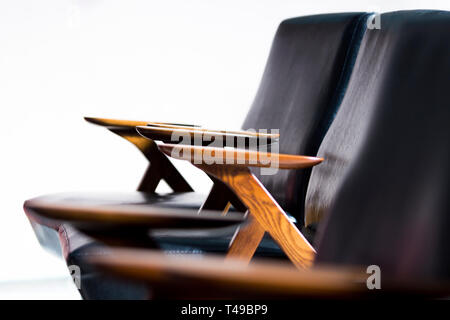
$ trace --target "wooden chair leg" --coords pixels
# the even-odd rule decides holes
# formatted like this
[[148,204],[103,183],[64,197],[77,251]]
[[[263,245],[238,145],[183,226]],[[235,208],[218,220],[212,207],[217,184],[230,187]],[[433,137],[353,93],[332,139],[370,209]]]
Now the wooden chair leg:
[[202,164],[197,166],[201,169],[223,181],[230,189],[232,189],[249,210],[249,214],[258,222],[263,230],[269,233],[293,263],[300,268],[306,268],[312,265],[315,254],[315,250],[309,243],[294,224],[291,222],[286,214],[269,193],[247,167],[228,165],[206,165]]
[[214,177],[211,177],[214,183],[209,193],[207,198],[200,209],[200,210],[217,210],[221,211],[226,208],[230,200],[228,196],[228,190],[227,186]]
[[155,192],[156,189],[158,185],[162,179],[162,174],[156,170],[152,164],[149,164],[144,175],[141,180],[137,189],[137,191],[152,193]]
[[148,168],[140,185],[138,191],[154,192],[160,180],[165,180],[169,187],[175,192],[190,192],[194,190],[191,187],[178,171],[172,163],[167,157],[167,156],[160,152],[155,142],[151,141],[152,143],[146,148],[146,152],[145,154],[150,163]]
[[192,188],[166,156],[160,151],[154,141],[140,136],[134,128],[122,127],[124,128],[116,127],[112,128],[109,128],[109,130],[135,145],[144,155],[150,162],[149,166],[138,187],[138,191],[148,192],[151,193],[155,191],[157,186],[162,178],[166,181],[170,188],[175,192],[189,192],[194,191]]
[[200,209],[200,210],[223,210],[225,214],[228,210],[231,203],[235,208],[235,209],[241,212],[245,212],[248,210],[243,203],[236,196],[222,181],[218,179],[213,176],[209,175],[214,184],[207,198]]
[[263,237],[265,233],[264,229],[258,221],[251,216],[250,217],[248,222],[244,226],[240,226],[236,232],[231,242],[227,255],[227,259],[232,258],[237,258],[241,260],[246,262],[250,262]]

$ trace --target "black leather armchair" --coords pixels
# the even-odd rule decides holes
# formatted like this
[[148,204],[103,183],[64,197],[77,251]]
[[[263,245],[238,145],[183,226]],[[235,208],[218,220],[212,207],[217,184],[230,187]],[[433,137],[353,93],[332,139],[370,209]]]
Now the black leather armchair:
[[[353,68],[368,14],[362,13],[344,13],[295,18],[284,21],[277,32],[262,81],[253,105],[242,128],[266,129],[280,128],[281,137],[279,143],[279,152],[300,155],[315,155],[319,147],[321,141],[341,104]],[[158,195],[141,188],[141,192],[136,192],[126,195],[112,195],[100,196],[68,194],[51,198],[39,198],[25,203],[25,209],[33,223],[40,223],[38,216],[42,216],[46,200],[53,205],[63,203],[71,210],[89,207],[94,211],[101,206],[126,206],[130,211],[134,205],[138,209],[159,207],[168,208],[186,208],[199,209],[206,198],[187,190],[167,195]],[[275,176],[262,176],[255,173],[278,203],[296,219],[299,227],[303,226],[303,201],[309,177],[309,171],[280,170]],[[177,232],[154,238],[157,245],[162,249],[189,252],[226,252],[235,229],[231,230],[218,238],[215,234],[209,236],[189,237],[182,233]],[[68,263],[83,265],[81,259],[86,249],[99,245],[65,224],[57,222],[46,224],[58,231]],[[84,298],[112,297],[120,297],[120,293],[109,290],[102,290],[102,281],[88,271],[83,276],[94,284],[83,286],[99,290],[83,291]],[[266,238],[257,250],[257,255],[266,256],[284,256],[270,238]],[[126,127],[126,134],[133,133],[133,139],[138,136],[128,127],[120,125],[109,125],[117,132]],[[111,284],[103,282],[108,289]]]
[[[203,286],[214,289],[215,297],[303,297],[308,296],[361,297],[370,294],[379,296],[380,291],[368,291],[362,273],[340,270],[357,267],[378,266],[381,271],[381,293],[395,293],[440,296],[448,296],[450,271],[448,234],[450,205],[448,194],[450,178],[450,94],[449,88],[450,60],[450,13],[438,11],[402,11],[382,14],[382,30],[367,30],[364,35],[353,72],[341,106],[319,149],[319,154],[327,159],[324,164],[313,169],[307,194],[306,207],[306,222],[313,223],[321,217],[317,247],[317,256],[313,270],[295,273],[280,264],[255,263],[249,267],[227,260],[220,266],[215,258],[197,260],[187,257],[177,261],[148,251],[114,251],[113,255],[101,257],[93,255],[90,261],[106,272],[131,278],[152,285],[165,287],[165,294],[170,289],[174,296],[180,295],[176,291],[179,286],[188,284],[191,291],[203,298],[209,298]],[[324,267],[334,265],[332,273],[322,273]],[[186,270],[176,264],[181,262],[192,266]],[[323,277],[328,280],[328,285],[322,282]],[[130,257],[126,263],[121,257]]]

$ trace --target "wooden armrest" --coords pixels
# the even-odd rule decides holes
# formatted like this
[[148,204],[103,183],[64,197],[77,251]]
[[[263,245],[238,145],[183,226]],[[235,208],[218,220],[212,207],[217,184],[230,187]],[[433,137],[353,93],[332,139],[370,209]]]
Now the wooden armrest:
[[148,126],[175,128],[186,128],[184,127],[193,128],[200,128],[196,125],[186,124],[170,123],[156,122],[138,121],[128,120],[112,119],[106,118],[88,117],[84,117],[85,120],[90,123],[106,127],[120,127],[133,128],[137,126],[145,126],[150,125]]
[[198,298],[281,298],[304,297],[339,297],[352,296],[369,292],[366,285],[368,274],[361,269],[349,269],[325,267],[299,270],[284,262],[262,261],[255,261],[248,265],[242,261],[229,259],[225,260],[219,256],[189,256],[169,255],[152,250],[126,249],[114,249],[106,255],[93,252],[88,257],[88,261],[103,271],[126,278],[148,283],[154,288],[160,286],[174,295],[185,294],[184,298],[193,298],[193,293]]
[[141,135],[149,139],[162,141],[166,143],[180,143],[186,145],[195,145],[200,144],[203,146],[211,145],[214,141],[216,147],[219,146],[221,147],[231,143],[233,146],[237,146],[245,148],[249,146],[257,146],[263,144],[271,144],[279,138],[279,134],[271,134],[241,131],[234,131],[212,130],[200,128],[176,127],[137,126],[136,129]]
[[155,228],[178,228],[187,229],[192,228],[221,227],[244,222],[245,220],[243,213],[230,212],[226,215],[221,215],[220,211],[203,210],[199,213],[197,209],[190,209],[163,207],[155,205],[152,203],[146,204],[145,202],[136,204],[118,203],[114,203],[108,204],[100,195],[89,198],[74,193],[47,195],[27,200],[24,205],[26,211],[39,216],[44,219],[48,219],[62,221],[81,226],[88,225],[93,228],[101,229],[116,226],[124,228],[128,227]]
[[[248,167],[269,167],[273,165],[273,161],[278,161],[278,168],[283,169],[298,169],[311,167],[316,165],[323,161],[323,158],[304,156],[251,151],[239,149],[228,149],[197,146],[190,146],[171,144],[160,144],[158,146],[161,151],[167,155],[175,158],[189,161],[195,164],[223,164]],[[217,159],[223,159],[222,163],[217,163]]]
[[153,250],[143,249],[112,249],[108,254],[96,253],[98,249],[93,249],[85,260],[101,270],[116,276],[148,283],[158,296],[158,289],[165,294],[166,298],[194,299],[236,299],[325,298],[349,298],[353,299],[403,296],[410,297],[447,298],[450,292],[450,284],[447,280],[431,279],[400,279],[390,276],[381,276],[381,290],[368,290],[367,283],[370,274],[366,273],[366,267],[348,267],[327,265],[316,266],[307,270],[299,270],[286,263],[260,259],[249,265],[238,260],[224,260],[223,257],[211,255],[170,255]]
[[145,193],[139,194],[133,193],[131,197],[120,194],[93,194],[62,193],[44,196],[28,200],[24,204],[25,213],[34,222],[56,229],[63,223],[67,223],[93,238],[110,245],[155,247],[153,240],[148,234],[150,230],[165,229],[178,229],[189,230],[221,228],[240,224],[246,221],[246,217],[242,213],[230,212],[226,215],[222,215],[220,211],[203,210],[199,213],[197,209],[161,207],[154,203],[146,201]]
[[222,130],[207,129],[202,127],[198,125],[189,124],[171,123],[143,121],[126,120],[105,118],[91,117],[83,117],[86,121],[100,126],[109,127],[122,127],[133,128],[138,126],[151,127],[161,128],[184,129],[188,129],[197,132],[201,132],[205,134],[216,134],[220,133],[224,134],[240,136],[249,136],[261,138],[273,139],[277,139],[281,135],[277,134],[259,133],[250,131]]
[[[210,129],[199,127],[189,127],[181,125],[172,125],[173,128],[178,129],[176,128],[183,129],[189,129],[194,131],[212,135],[223,134],[227,134],[230,136],[241,136],[245,137],[249,136],[259,138],[276,139],[280,137],[280,134],[276,133],[272,134],[273,133],[262,133],[250,131],[240,130],[226,130]],[[150,126],[162,127],[161,125],[147,124]],[[144,129],[149,129],[145,127]]]

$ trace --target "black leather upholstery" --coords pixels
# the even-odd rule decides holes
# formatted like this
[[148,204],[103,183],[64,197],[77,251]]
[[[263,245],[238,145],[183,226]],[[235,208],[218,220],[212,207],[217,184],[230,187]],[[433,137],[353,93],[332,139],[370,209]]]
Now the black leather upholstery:
[[376,40],[372,40],[371,33],[384,38],[383,33],[376,29],[371,31],[366,29],[366,34],[360,47],[350,80],[341,105],[332,123],[319,148],[317,155],[326,159],[319,165],[312,169],[305,200],[305,226],[320,223],[324,214],[329,208],[339,186],[342,181],[346,171],[354,159],[355,154],[362,145],[364,135],[371,119],[371,114],[374,108],[374,103],[380,92],[379,88],[383,83],[383,78],[388,70],[388,62],[385,58],[386,48],[392,45],[392,39],[381,44]]
[[[337,189],[337,194],[320,230],[317,263],[379,265],[383,275],[417,280],[450,277],[450,239],[448,233],[450,224],[450,12],[422,11],[402,11],[381,15],[381,30],[368,30],[364,37],[349,88],[340,111],[346,119],[341,121],[338,116],[329,134],[338,131],[342,132],[342,141],[332,138],[326,139],[320,153],[333,161],[313,172],[309,200],[325,199],[321,207],[328,208],[328,198]],[[358,123],[370,114],[372,119],[368,125],[365,119],[355,132],[344,128],[346,123]],[[345,176],[340,186],[326,187],[342,178],[334,174],[338,170],[345,170]],[[355,135],[361,135],[354,143]],[[316,190],[322,188],[321,194]]]
[[[290,19],[282,22],[277,31],[261,83],[253,104],[243,125],[243,129],[280,129],[280,140],[279,149],[281,153],[296,154],[314,156],[339,106],[348,81],[363,31],[366,25],[367,14],[359,13],[343,13],[318,15]],[[304,197],[310,170],[279,170],[277,174],[261,176],[258,170],[253,171],[282,207],[296,218],[302,225]]]

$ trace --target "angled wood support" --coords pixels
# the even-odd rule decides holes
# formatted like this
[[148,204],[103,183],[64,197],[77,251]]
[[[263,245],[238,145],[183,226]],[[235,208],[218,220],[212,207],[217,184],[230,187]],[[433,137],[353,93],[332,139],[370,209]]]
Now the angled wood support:
[[[144,126],[149,125],[157,127],[179,128],[184,126],[177,124],[153,122],[125,120],[103,118],[85,117],[86,121],[106,128],[112,132],[120,136],[137,147],[149,161],[150,163],[139,185],[137,190],[151,193],[155,191],[157,186],[161,180],[165,180],[174,192],[189,192],[194,191],[188,183],[182,176],[170,161],[158,148],[155,142],[151,139],[147,139],[141,136],[136,130],[136,126]],[[197,126],[191,125],[185,125],[191,128],[197,128]]]
[[273,239],[295,265],[299,268],[307,268],[312,265],[315,254],[315,250],[292,222],[275,200],[249,169],[250,166],[257,167],[270,167],[275,165],[277,169],[299,169],[311,167],[322,162],[322,158],[261,152],[238,149],[229,149],[168,144],[162,144],[157,147],[168,156],[189,161],[203,171],[221,181],[238,197],[248,210],[251,223],[239,229],[231,243],[230,254],[239,257],[244,260],[249,261],[253,256],[255,251],[267,231]]
[[298,229],[289,219],[285,212],[276,202],[264,187],[250,171],[247,167],[228,165],[212,165],[198,164],[197,167],[221,180],[232,190],[236,193],[241,201],[249,210],[249,215],[255,220],[250,222],[250,224],[240,229],[233,240],[230,249],[231,255],[238,256],[245,260],[249,261],[252,257],[265,232],[268,232],[274,240],[286,254],[295,265],[300,268],[306,268],[311,266],[315,255],[315,251]]
[[227,255],[227,259],[232,259],[237,258],[248,263],[251,259],[255,253],[259,245],[262,240],[265,233],[265,230],[259,222],[251,214],[247,220],[249,221],[244,224],[246,225],[239,226],[231,242]]
[[211,175],[208,175],[213,182],[212,188],[207,198],[200,209],[200,210],[224,210],[225,215],[231,204],[233,205],[236,210],[242,212],[246,212],[247,208],[228,186],[225,185],[222,181]]
[[155,142],[139,135],[136,131],[134,127],[107,127],[110,131],[120,136],[134,145],[140,150],[149,161],[150,163],[138,187],[138,191],[149,192],[154,192],[157,186],[161,180],[165,180],[168,185],[175,192],[189,192],[194,190],[192,188],[188,183],[164,154],[160,152]]

